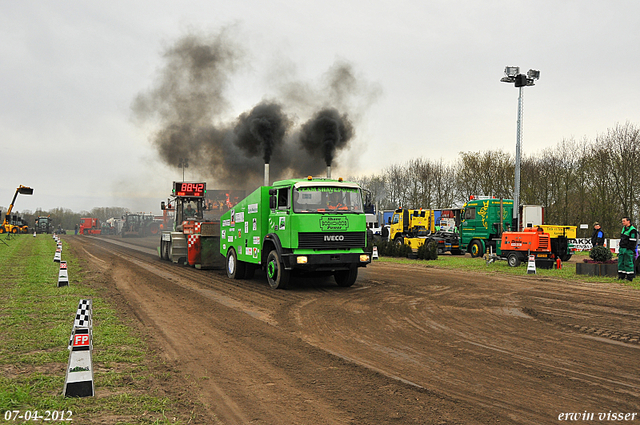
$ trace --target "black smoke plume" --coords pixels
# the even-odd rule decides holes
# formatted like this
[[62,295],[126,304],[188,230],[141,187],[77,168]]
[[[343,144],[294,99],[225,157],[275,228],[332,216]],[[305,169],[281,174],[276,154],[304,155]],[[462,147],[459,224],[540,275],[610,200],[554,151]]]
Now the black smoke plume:
[[286,132],[291,125],[291,122],[282,110],[282,106],[273,102],[262,102],[257,105],[248,113],[241,114],[235,128],[235,133],[237,137],[236,144],[250,157],[255,157],[262,151],[264,163],[269,164],[274,150],[281,146]]
[[350,122],[346,113],[342,115],[334,108],[328,108],[318,112],[313,118],[304,124],[300,133],[300,142],[305,149],[313,156],[322,155],[327,166],[331,166],[337,151],[345,148],[354,134],[353,124]]
[[[216,34],[208,35],[189,33],[168,47],[163,54],[164,64],[152,88],[138,95],[132,105],[134,116],[140,123],[153,125],[157,128],[150,136],[151,143],[156,147],[163,162],[178,169],[181,158],[188,159],[191,178],[208,180],[210,186],[228,189],[252,189],[261,184],[263,177],[263,163],[270,163],[272,180],[324,173],[325,166],[333,163],[338,152],[345,148],[354,135],[354,127],[350,118],[358,118],[374,97],[368,85],[361,83],[348,63],[338,62],[325,73],[322,84],[316,87],[301,81],[279,81],[282,102],[263,101],[234,120],[227,114],[230,104],[227,98],[227,90],[232,77],[245,63],[245,55],[235,28],[226,28]],[[314,117],[298,128],[291,117]]]

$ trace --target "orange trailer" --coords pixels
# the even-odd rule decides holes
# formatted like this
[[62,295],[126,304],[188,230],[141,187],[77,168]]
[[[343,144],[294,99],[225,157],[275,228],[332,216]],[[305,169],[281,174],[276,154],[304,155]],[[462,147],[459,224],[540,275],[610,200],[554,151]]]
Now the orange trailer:
[[554,255],[551,251],[551,246],[550,235],[546,233],[539,227],[527,228],[520,232],[503,232],[498,248],[497,254],[507,260],[510,266],[516,267],[530,255],[534,255],[536,259],[536,265],[542,268],[552,268],[554,263]]

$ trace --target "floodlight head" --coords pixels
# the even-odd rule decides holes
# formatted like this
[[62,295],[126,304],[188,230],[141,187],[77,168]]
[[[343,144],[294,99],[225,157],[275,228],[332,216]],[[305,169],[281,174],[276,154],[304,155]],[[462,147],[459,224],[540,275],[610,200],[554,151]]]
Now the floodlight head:
[[520,73],[519,71],[519,67],[513,67],[507,66],[504,71],[506,76],[509,77],[514,77]]
[[527,73],[527,77],[530,79],[535,79],[535,80],[539,79],[540,73],[540,72],[541,71],[537,70],[530,69]]

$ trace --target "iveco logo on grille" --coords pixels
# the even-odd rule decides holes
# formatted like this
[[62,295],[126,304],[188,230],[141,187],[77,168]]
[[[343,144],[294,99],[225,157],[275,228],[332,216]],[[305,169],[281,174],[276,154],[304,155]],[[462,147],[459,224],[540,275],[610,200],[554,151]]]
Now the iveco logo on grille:
[[325,242],[338,241],[344,241],[344,235],[326,235],[324,236],[324,240]]

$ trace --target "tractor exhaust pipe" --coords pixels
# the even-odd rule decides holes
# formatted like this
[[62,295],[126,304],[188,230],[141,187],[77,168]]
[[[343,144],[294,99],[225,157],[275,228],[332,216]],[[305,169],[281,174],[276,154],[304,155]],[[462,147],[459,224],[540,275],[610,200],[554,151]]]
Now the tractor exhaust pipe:
[[327,167],[327,178],[330,179],[331,177],[331,167],[329,164]]
[[269,186],[269,164],[267,163],[265,163],[264,168],[264,186]]

